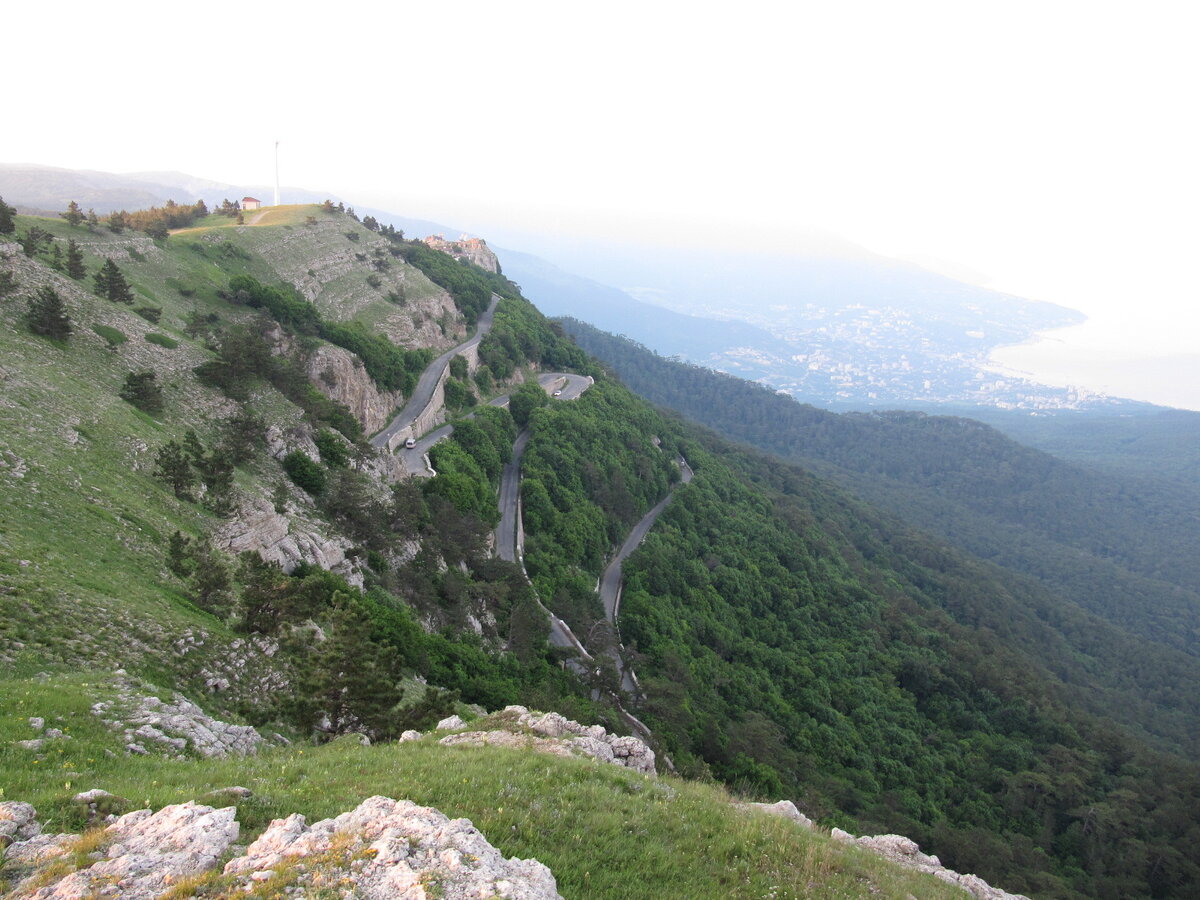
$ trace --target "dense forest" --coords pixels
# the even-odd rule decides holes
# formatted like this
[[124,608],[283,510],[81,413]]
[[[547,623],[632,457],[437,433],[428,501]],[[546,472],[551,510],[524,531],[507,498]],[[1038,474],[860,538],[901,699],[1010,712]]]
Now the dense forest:
[[1200,491],[1180,484],[1086,469],[1018,444],[993,429],[969,419],[900,412],[836,414],[807,405],[738,378],[658,356],[641,346],[568,319],[565,324],[583,348],[609,363],[628,385],[655,404],[669,407],[728,436],[816,469],[876,504],[982,558],[1036,578],[1057,593],[1123,629],[1189,655],[1200,656],[1200,557],[1193,550],[1200,541]]
[[[717,777],[756,795],[795,797],[816,815],[857,828],[907,833],[957,867],[1038,896],[1163,896],[1200,875],[1189,858],[1185,833],[1196,826],[1197,770],[1180,759],[1156,753],[1099,714],[1118,692],[1088,686],[1085,661],[1028,605],[1045,599],[1008,586],[1003,572],[946,547],[806,473],[649,411],[614,383],[561,408],[533,411],[530,474],[529,562],[538,586],[553,587],[558,612],[587,626],[585,595],[599,570],[595,547],[613,543],[609,524],[632,518],[669,487],[672,454],[682,452],[696,471],[627,565],[620,629],[641,674],[646,697],[639,710],[681,770],[699,777]],[[579,439],[595,449],[594,468],[572,457]],[[650,434],[661,446],[639,444]]]

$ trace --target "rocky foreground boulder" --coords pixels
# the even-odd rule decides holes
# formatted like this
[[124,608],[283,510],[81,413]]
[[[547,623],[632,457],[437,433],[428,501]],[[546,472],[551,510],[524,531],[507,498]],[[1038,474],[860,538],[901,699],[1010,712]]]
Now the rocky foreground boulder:
[[240,834],[234,806],[218,809],[191,802],[169,806],[158,811],[140,810],[123,815],[103,830],[85,835],[41,835],[29,804],[0,803],[0,821],[14,823],[8,831],[25,839],[12,842],[5,854],[6,875],[19,879],[10,897],[34,900],[77,900],[112,897],[128,900],[149,900],[173,889],[180,898],[192,895],[187,884],[214,883],[239,892],[262,884],[273,895],[294,896],[323,895],[328,890],[369,900],[497,897],[509,900],[561,900],[551,870],[535,860],[505,859],[467,819],[450,819],[435,809],[378,796],[365,800],[354,810],[309,826],[301,814],[274,821],[260,837],[218,869]]

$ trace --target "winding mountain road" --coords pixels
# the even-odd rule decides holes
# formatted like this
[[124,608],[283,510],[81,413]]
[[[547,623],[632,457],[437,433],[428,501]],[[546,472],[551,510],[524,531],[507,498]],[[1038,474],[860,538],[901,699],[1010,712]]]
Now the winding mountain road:
[[[673,489],[641,519],[631,530],[625,541],[604,571],[601,577],[599,591],[607,620],[615,626],[621,597],[623,563],[641,543],[659,516],[674,497]],[[682,476],[681,483],[685,484],[691,481],[694,474],[684,459],[679,460]]]
[[[514,442],[512,457],[502,470],[498,502],[501,516],[495,532],[496,553],[501,559],[524,566],[521,558],[522,536],[519,501],[521,461],[532,432],[525,427]],[[593,382],[591,378],[567,373],[546,373],[538,377],[539,384],[550,394],[560,400],[573,400],[580,396]],[[554,646],[573,650],[587,660],[593,659],[564,621],[553,613],[538,599],[538,603],[550,619],[550,643]],[[508,396],[492,400],[492,405],[507,406]]]
[[487,310],[479,317],[475,334],[464,342],[446,351],[434,360],[421,375],[413,392],[406,404],[387,426],[370,439],[371,446],[385,449],[396,434],[410,427],[415,419],[429,404],[440,380],[451,360],[457,355],[478,344],[491,328],[496,307],[500,299],[498,295],[493,294]]
[[[622,564],[642,542],[660,515],[675,496],[673,489],[644,516],[630,531],[625,541],[603,572],[600,579],[599,592],[607,620],[616,631],[616,620],[619,610],[622,588]],[[631,668],[626,665],[619,649],[614,647],[613,655],[620,673],[622,690],[632,694],[639,689]],[[679,463],[682,475],[681,483],[686,484],[692,480],[694,474],[686,460],[680,458]]]

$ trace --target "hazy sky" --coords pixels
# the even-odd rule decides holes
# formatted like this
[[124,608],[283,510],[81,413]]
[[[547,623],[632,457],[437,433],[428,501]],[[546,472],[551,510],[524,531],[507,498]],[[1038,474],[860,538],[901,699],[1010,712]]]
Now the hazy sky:
[[[1193,261],[1200,243],[1200,129],[1196,116],[1200,68],[1196,3],[1003,2],[737,3],[709,12],[694,3],[322,3],[309,12],[294,3],[115,3],[20,4],[6,11],[3,65],[7,71],[0,160],[115,171],[172,170],[238,183],[270,183],[273,141],[281,140],[282,182],[448,223],[502,221],[513,226],[726,241],[770,227],[781,244],[801,228],[822,227],[887,255],[945,260],[985,274],[995,287],[1081,309],[1094,319],[1060,344],[1011,361],[1032,369],[1081,357],[1092,359],[1088,386],[1124,392],[1100,370],[1118,348],[1124,373],[1144,355],[1200,355],[1200,276]],[[1200,408],[1199,384],[1194,398],[1170,401]]]

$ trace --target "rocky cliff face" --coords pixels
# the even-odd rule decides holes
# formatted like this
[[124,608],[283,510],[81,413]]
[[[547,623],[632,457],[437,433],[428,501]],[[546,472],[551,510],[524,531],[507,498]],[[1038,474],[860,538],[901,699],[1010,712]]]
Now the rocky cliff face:
[[448,241],[441,235],[432,235],[423,239],[426,244],[432,248],[472,263],[487,271],[495,273],[500,269],[498,260],[496,256],[483,239],[464,236],[455,241]]
[[362,585],[362,573],[346,558],[346,551],[351,545],[346,539],[325,536],[313,527],[306,527],[299,518],[277,513],[271,502],[259,497],[248,497],[240,505],[235,515],[221,524],[211,537],[214,548],[236,555],[248,550],[257,552],[264,560],[278,563],[285,572],[290,572],[302,561],[340,574],[357,587]]
[[368,435],[384,427],[405,398],[401,392],[380,392],[357,356],[337,346],[325,344],[317,348],[307,360],[307,373],[311,382],[327,397],[345,406],[363,426]]

